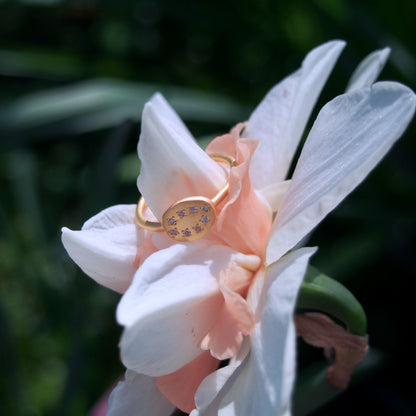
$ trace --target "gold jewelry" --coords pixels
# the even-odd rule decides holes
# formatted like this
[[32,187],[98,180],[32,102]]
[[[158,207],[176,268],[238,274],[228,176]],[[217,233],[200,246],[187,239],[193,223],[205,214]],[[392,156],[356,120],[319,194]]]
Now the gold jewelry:
[[[135,218],[137,224],[144,229],[156,232],[165,231],[169,237],[177,241],[194,241],[199,239],[206,235],[213,225],[216,219],[216,211],[215,207],[227,196],[229,188],[228,179],[225,184],[212,199],[200,196],[193,196],[177,201],[166,210],[162,217],[162,222],[155,222],[149,221],[144,218],[144,213],[147,205],[143,197],[141,197],[136,207]],[[225,162],[231,167],[236,166],[235,159],[227,155],[214,153],[208,155],[214,160],[218,162]]]

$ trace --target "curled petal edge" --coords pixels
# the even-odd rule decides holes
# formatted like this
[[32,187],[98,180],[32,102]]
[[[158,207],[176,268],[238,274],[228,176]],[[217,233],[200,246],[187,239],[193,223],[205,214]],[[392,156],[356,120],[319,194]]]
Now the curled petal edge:
[[302,337],[308,344],[318,347],[324,348],[326,357],[330,359],[333,351],[335,351],[335,359],[328,369],[327,373],[327,377],[330,384],[339,389],[345,389],[349,384],[352,375],[356,366],[363,361],[369,349],[368,342],[368,336],[359,336],[351,334],[339,325],[338,325],[325,315],[317,313],[308,313],[300,315],[296,315],[295,320],[297,335]]

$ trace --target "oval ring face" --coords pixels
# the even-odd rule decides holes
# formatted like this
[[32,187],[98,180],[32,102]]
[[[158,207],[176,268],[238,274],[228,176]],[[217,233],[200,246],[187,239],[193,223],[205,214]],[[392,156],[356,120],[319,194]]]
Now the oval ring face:
[[202,197],[193,197],[180,200],[174,204],[163,214],[162,221],[162,225],[168,236],[176,241],[184,242],[185,241],[194,241],[200,239],[208,233],[215,221],[216,217],[215,207],[212,203],[210,199]]

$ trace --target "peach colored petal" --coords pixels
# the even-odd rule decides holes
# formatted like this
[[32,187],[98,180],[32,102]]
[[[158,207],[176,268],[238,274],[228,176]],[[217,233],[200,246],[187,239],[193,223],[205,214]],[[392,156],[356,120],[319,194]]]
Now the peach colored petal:
[[148,234],[143,242],[139,247],[137,251],[135,259],[133,264],[135,268],[139,268],[146,259],[148,257],[152,254],[157,251],[157,249],[153,243],[152,238],[152,233],[148,233]]
[[173,404],[186,413],[190,413],[195,407],[194,397],[197,389],[204,378],[213,372],[218,368],[219,361],[211,356],[208,352],[204,352],[191,362],[173,373],[156,378],[156,384],[160,392]]
[[364,359],[368,350],[368,337],[357,336],[349,333],[343,328],[333,322],[330,318],[325,315],[317,313],[309,313],[301,315],[296,315],[295,319],[297,334],[303,338],[308,343],[314,346],[324,348],[328,358],[332,349],[335,349],[335,362],[329,367],[327,375],[329,382],[336,388],[343,389],[347,387],[355,367]]
[[[236,142],[240,137],[247,123],[248,122],[239,123],[231,129],[230,133],[219,136],[213,139],[208,145],[206,151],[208,154],[213,153],[227,154],[237,159],[237,155]],[[252,141],[255,143],[257,141]]]
[[255,322],[254,314],[244,298],[235,292],[232,291],[223,285],[219,285],[224,296],[224,303],[217,321],[201,342],[200,347],[205,350],[210,350],[213,356],[221,360],[228,359],[234,356],[240,348],[243,340],[243,335],[249,335],[254,328]]
[[232,133],[218,137],[208,146],[207,152],[221,152],[233,156],[237,162],[237,166],[231,169],[229,180],[229,196],[222,208],[218,217],[215,233],[228,245],[243,253],[263,256],[271,225],[271,212],[267,206],[260,201],[251,184],[249,173],[249,166],[251,157],[257,145],[256,141],[240,138],[239,134],[244,125],[236,125]]
[[[154,376],[162,376],[176,371],[201,354],[200,342],[213,327],[218,320],[224,303],[224,295],[219,283],[228,280],[220,277],[224,271],[231,270],[234,277],[229,277],[231,290],[235,289],[244,292],[246,285],[253,279],[249,277],[261,263],[261,259],[253,255],[243,255],[224,245],[212,246],[205,241],[200,240],[192,243],[176,243],[164,250],[160,250],[149,257],[138,270],[132,284],[121,300],[117,310],[117,321],[125,327],[121,340],[121,352],[123,363],[129,368],[139,373]],[[237,276],[238,269],[233,265],[240,266],[242,277]]]
[[243,339],[243,335],[249,335],[254,328],[255,322],[254,313],[244,298],[252,280],[255,272],[261,264],[261,259],[256,256],[242,256],[235,259],[236,262],[231,264],[221,271],[219,279],[219,286],[224,298],[224,302],[219,315],[215,323],[200,343],[200,347],[205,350],[210,350],[212,355],[220,360],[231,358],[237,353],[241,346]]
[[[134,266],[138,269],[149,256],[162,248],[166,248],[171,246],[173,244],[173,240],[166,236],[165,232],[147,232],[146,238],[144,240],[138,248],[134,262]],[[159,234],[165,236],[167,240],[163,247],[158,247],[154,240],[154,236]],[[157,221],[157,219],[150,209],[147,207],[145,211],[144,216],[147,220],[152,221]],[[140,231],[141,227],[137,226]]]
[[229,155],[236,159],[237,155],[236,152],[235,137],[233,134],[229,133],[217,137],[212,140],[208,145],[205,151],[209,154],[213,153],[217,153]]
[[226,268],[221,271],[219,278],[219,282],[227,287],[231,290],[238,293],[244,297],[246,297],[246,292],[253,279],[253,274],[258,270],[261,265],[261,258],[254,255],[244,255],[238,254],[234,256],[233,262],[229,264]]

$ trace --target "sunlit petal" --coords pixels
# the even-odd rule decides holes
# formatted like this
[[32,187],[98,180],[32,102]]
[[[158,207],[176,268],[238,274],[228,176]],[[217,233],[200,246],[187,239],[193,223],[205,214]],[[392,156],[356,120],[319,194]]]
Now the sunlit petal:
[[132,285],[123,297],[118,307],[117,316],[119,323],[125,326],[121,341],[121,352],[123,363],[129,368],[141,373],[156,376],[172,373],[197,357],[202,352],[199,346],[200,342],[218,318],[224,300],[218,284],[218,276],[233,260],[233,256],[243,256],[226,246],[210,245],[202,240],[191,244],[177,244],[153,254],[143,264],[135,276]]
[[265,261],[269,264],[279,258],[296,244],[309,232],[363,180],[387,152],[404,131],[413,115],[415,108],[415,93],[401,84],[390,82],[375,83],[371,89],[354,90],[331,101],[322,109],[308,137],[299,159],[288,191],[274,222]]
[[282,181],[286,178],[287,173],[306,124],[317,99],[341,51],[346,43],[342,41],[332,41],[318,47],[311,51],[306,57],[300,69],[285,79],[271,90],[251,115],[243,135],[248,138],[261,141],[252,159],[250,170],[250,175],[254,188],[261,193],[268,185]]
[[263,188],[261,194],[266,200],[269,204],[273,212],[277,212],[280,208],[282,202],[286,194],[291,180],[287,180],[282,182],[270,184],[270,185]]
[[[290,401],[295,375],[295,330],[293,320],[293,315],[297,294],[310,257],[316,250],[307,248],[292,252],[279,261],[270,266],[265,273],[258,276],[260,280],[256,286],[261,289],[259,295],[257,313],[258,322],[251,336],[251,351],[245,360],[223,385],[221,390],[214,396],[214,401],[204,410],[200,407],[199,412],[193,413],[202,416],[210,416],[216,414],[220,416],[235,416],[280,415],[290,409]],[[199,390],[212,388],[216,389],[211,378],[210,383],[204,381]],[[213,411],[218,407],[218,414]],[[198,390],[197,397],[202,395]]]
[[73,231],[64,227],[62,231],[62,241],[65,248],[75,263],[89,276],[104,286],[121,293],[127,289],[132,280],[137,268],[134,263],[138,249],[146,238],[147,232],[137,227],[134,222],[135,205],[118,205],[104,210],[86,222],[80,231]]
[[231,290],[224,285],[220,285],[225,301],[222,306],[220,314],[215,324],[201,342],[201,348],[205,350],[210,350],[213,356],[221,360],[229,359],[237,353],[243,341],[243,335],[249,334],[252,330],[254,326],[254,314],[244,298],[237,293]]
[[212,232],[226,244],[243,253],[253,253],[257,255],[263,255],[271,224],[271,211],[268,205],[258,197],[251,183],[249,172],[251,157],[257,146],[257,142],[240,138],[238,133],[240,125],[232,130],[232,134],[228,134],[215,138],[206,149],[211,152],[229,154],[237,160],[237,166],[232,168],[229,177],[229,192],[227,200],[218,217],[216,226]]
[[139,189],[151,210],[159,220],[168,207],[180,199],[191,196],[198,195],[212,198],[225,183],[225,176],[221,167],[206,154],[198,145],[175,112],[160,94],[155,94],[145,107],[142,116],[141,134],[138,146],[138,152],[142,163],[138,183]]

